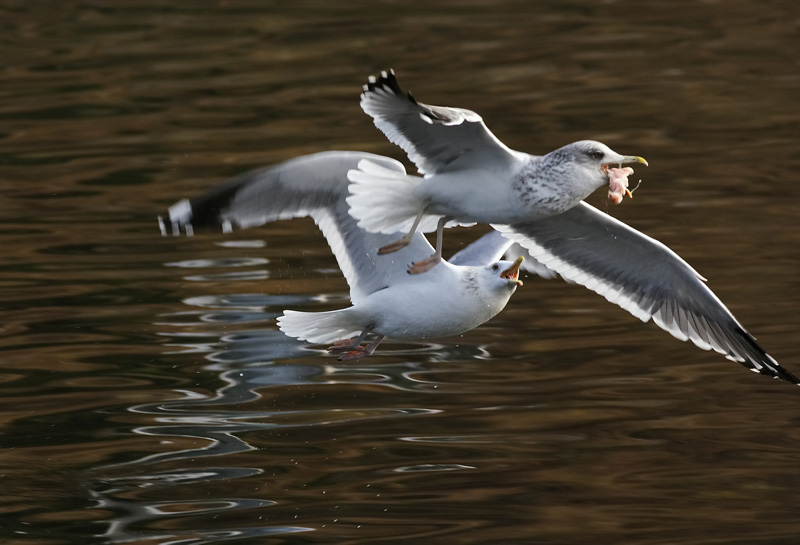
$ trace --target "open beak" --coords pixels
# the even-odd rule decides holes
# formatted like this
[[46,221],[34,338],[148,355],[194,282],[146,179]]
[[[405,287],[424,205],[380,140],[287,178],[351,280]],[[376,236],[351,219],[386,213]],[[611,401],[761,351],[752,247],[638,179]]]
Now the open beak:
[[506,279],[511,282],[515,283],[519,286],[523,286],[523,282],[518,278],[519,276],[520,267],[524,259],[523,256],[519,256],[513,264],[509,268],[502,272],[500,276]]

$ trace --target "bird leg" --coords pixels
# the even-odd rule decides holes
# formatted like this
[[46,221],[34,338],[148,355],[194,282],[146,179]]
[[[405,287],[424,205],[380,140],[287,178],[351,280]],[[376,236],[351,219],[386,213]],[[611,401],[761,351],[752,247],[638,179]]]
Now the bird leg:
[[336,341],[333,345],[328,348],[328,352],[332,354],[336,354],[358,349],[366,337],[370,330],[365,329],[356,337]]
[[359,346],[351,350],[345,352],[339,357],[339,361],[349,361],[369,356],[375,351],[377,347],[384,338],[384,336],[380,335],[373,341],[366,346]]
[[452,219],[448,217],[441,217],[438,222],[436,232],[437,236],[436,241],[436,248],[435,253],[422,261],[414,262],[409,266],[408,271],[409,274],[419,274],[428,271],[442,261],[443,233],[446,223]]
[[398,251],[410,244],[415,234],[425,212],[420,211],[416,217],[408,233],[395,242],[389,244],[379,248],[378,253],[380,256]]

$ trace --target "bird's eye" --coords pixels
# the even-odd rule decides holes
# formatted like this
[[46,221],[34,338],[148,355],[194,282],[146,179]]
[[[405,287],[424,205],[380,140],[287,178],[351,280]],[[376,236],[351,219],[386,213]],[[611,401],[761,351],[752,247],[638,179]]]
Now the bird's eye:
[[588,152],[588,155],[592,158],[598,160],[602,159],[605,157],[605,153],[603,151],[597,150],[593,150]]
[[499,266],[498,264],[494,264],[492,267],[492,270],[495,271],[499,270]]

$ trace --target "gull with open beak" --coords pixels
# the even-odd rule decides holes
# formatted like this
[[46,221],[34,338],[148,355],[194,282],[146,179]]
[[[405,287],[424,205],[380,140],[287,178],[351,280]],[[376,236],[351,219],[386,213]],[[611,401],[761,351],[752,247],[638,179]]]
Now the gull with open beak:
[[413,234],[408,245],[391,256],[379,256],[376,250],[399,235],[374,234],[361,229],[349,214],[345,199],[349,195],[347,173],[365,160],[390,172],[405,173],[405,168],[396,160],[367,153],[335,151],[299,157],[274,166],[243,174],[197,197],[182,200],[170,207],[166,217],[160,219],[162,234],[196,233],[199,228],[217,226],[226,231],[257,226],[277,220],[311,216],[322,231],[349,285],[352,307],[322,312],[285,311],[278,319],[279,328],[287,335],[316,344],[334,343],[330,350],[344,360],[351,360],[371,355],[384,337],[402,340],[426,340],[462,334],[489,320],[503,309],[521,282],[519,276],[522,256],[513,261],[500,260],[513,244],[494,229],[425,275],[409,275],[406,270],[408,261],[426,257],[433,249],[421,232]]

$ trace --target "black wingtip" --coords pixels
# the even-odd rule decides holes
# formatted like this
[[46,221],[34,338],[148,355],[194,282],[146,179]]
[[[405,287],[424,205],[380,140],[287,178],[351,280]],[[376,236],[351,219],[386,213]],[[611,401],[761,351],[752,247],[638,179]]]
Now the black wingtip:
[[416,104],[417,102],[413,97],[410,92],[405,92],[398,84],[395,73],[393,69],[381,71],[380,76],[370,76],[367,84],[363,86],[364,93],[373,92],[377,89],[381,89],[389,91],[398,96],[402,96],[405,95],[412,103]]
[[753,371],[763,375],[782,380],[796,385],[800,385],[800,379],[783,367],[758,344],[753,336],[741,328],[737,328],[736,334],[739,339],[747,348],[748,355],[744,364]]
[[795,385],[800,385],[800,379],[777,363],[773,363],[770,368],[752,369],[762,375],[770,376],[775,379],[779,379]]
[[199,230],[215,230],[221,228],[223,232],[231,232],[235,226],[232,222],[223,218],[223,211],[230,206],[238,191],[252,179],[253,173],[245,173],[218,185],[203,195],[189,199],[184,199],[172,205],[163,216],[158,217],[160,230],[163,236],[178,236],[184,233],[190,236]]
[[800,379],[790,372],[778,364],[776,362],[774,366],[775,367],[773,377],[777,379],[781,379],[796,385],[800,385]]
[[399,86],[396,79],[395,72],[391,69],[387,70],[381,71],[379,76],[370,76],[368,82],[365,86],[365,91],[374,91],[377,89],[387,89],[398,95],[402,95],[403,91]]

